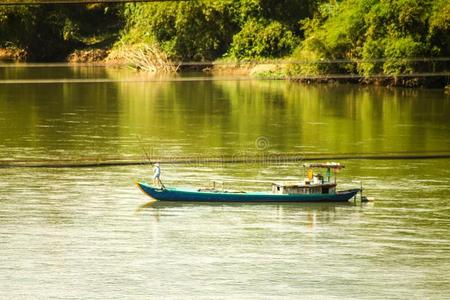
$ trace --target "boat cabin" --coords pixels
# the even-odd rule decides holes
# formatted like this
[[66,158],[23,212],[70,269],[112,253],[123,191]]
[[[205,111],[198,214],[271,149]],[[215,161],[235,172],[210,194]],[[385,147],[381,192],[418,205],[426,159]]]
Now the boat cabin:
[[307,185],[300,183],[272,183],[272,192],[275,194],[336,194],[336,184],[311,184]]
[[[336,174],[339,169],[344,168],[344,166],[338,163],[315,163],[313,164],[304,164],[306,176],[303,182],[276,182],[272,184],[272,193],[275,194],[336,194]],[[325,176],[320,173],[314,173],[313,168],[319,168],[326,169]],[[333,170],[334,176],[331,175]]]

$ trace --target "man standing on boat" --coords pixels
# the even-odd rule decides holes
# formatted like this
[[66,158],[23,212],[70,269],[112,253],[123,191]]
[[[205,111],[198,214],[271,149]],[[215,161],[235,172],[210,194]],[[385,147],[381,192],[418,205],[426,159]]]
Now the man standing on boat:
[[161,172],[160,165],[157,161],[154,165],[153,170],[153,185],[156,186],[161,187],[163,186],[161,180],[160,181],[160,176]]

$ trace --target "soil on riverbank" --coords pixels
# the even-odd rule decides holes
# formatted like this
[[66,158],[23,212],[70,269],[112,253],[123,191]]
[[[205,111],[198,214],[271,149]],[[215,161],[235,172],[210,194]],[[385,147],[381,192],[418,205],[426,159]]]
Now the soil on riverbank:
[[27,52],[23,49],[13,47],[11,48],[0,48],[0,62],[25,62],[27,58]]
[[425,87],[426,88],[446,88],[448,85],[448,79],[446,76],[426,77],[400,77],[392,76],[379,78],[379,77],[368,78],[356,76],[357,77],[340,77],[337,75],[323,75],[325,76],[318,77],[290,78],[290,80],[308,84],[335,84],[348,83],[364,85],[370,85],[392,87],[417,88]]
[[109,50],[101,49],[85,49],[81,50],[76,50],[69,54],[66,60],[70,63],[93,63],[104,62],[104,61],[107,57],[109,53]]

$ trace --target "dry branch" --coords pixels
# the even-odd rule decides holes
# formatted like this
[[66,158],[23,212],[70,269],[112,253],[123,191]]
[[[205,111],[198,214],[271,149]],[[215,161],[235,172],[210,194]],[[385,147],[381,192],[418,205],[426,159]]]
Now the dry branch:
[[167,74],[176,73],[178,70],[180,65],[172,61],[167,54],[158,47],[154,45],[141,44],[130,47],[123,47],[115,51],[113,59],[122,59],[134,69],[140,70],[152,73],[162,73]]

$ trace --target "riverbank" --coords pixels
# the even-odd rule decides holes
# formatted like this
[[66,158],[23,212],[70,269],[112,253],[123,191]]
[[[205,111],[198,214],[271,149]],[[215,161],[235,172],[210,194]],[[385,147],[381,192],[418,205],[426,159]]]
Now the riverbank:
[[27,52],[23,49],[18,48],[14,47],[3,47],[5,48],[0,48],[0,62],[25,62],[27,57]]
[[[135,55],[136,60],[130,61],[130,55],[124,55],[125,52],[129,54],[131,50],[117,49],[92,48],[88,49],[76,49],[63,60],[57,63],[79,64],[97,66],[130,67],[141,73],[167,73],[166,69],[160,72],[162,66],[170,67],[170,72],[177,73],[201,72],[211,76],[246,76],[257,79],[278,80],[287,80],[307,84],[352,84],[416,88],[422,87],[431,88],[445,88],[446,94],[450,92],[449,78],[450,72],[415,74],[401,74],[396,76],[381,74],[369,76],[364,76],[356,74],[323,74],[319,75],[307,74],[297,75],[291,71],[294,63],[283,59],[273,60],[238,61],[227,59],[220,59],[209,62],[172,62],[167,58],[163,61],[158,61],[158,65],[146,65],[150,62],[136,62],[140,58]],[[27,55],[26,50],[15,48],[0,48],[0,63],[26,63]]]
[[[0,9],[0,60],[15,61],[50,62],[67,61],[71,63],[125,63],[137,69],[155,72],[198,71],[215,74],[242,75],[270,79],[286,79],[308,83],[343,82],[409,87],[445,87],[450,79],[449,58],[449,34],[448,1],[434,0],[425,6],[398,6],[394,3],[367,3],[362,0],[344,0],[332,5],[315,0],[307,1],[291,0],[284,2],[255,0],[248,2],[203,1],[114,4],[92,4],[68,6],[48,5],[24,7],[7,7]],[[151,56],[141,55],[144,47],[150,48]],[[288,61],[280,67],[278,61]],[[416,16],[411,19],[403,16]]]

